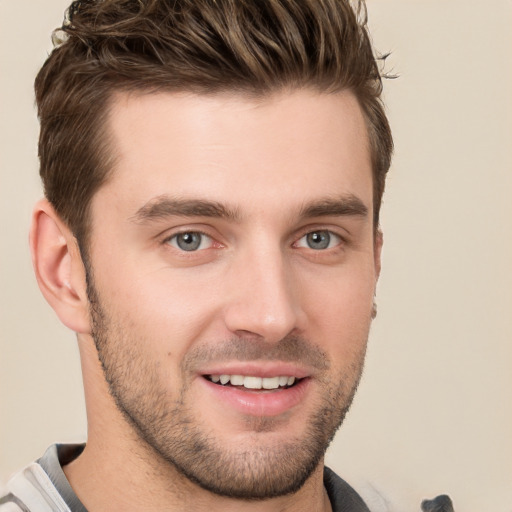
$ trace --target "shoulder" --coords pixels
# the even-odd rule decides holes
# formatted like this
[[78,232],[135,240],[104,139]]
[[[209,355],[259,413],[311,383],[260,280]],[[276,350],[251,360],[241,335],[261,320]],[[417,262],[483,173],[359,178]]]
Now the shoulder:
[[352,487],[329,468],[325,466],[324,471],[324,485],[326,489],[332,506],[333,512],[370,512],[370,511],[362,499]]
[[30,512],[21,501],[20,503],[17,498],[10,493],[4,496],[0,497],[0,512]]
[[0,499],[0,512],[71,512],[61,497],[46,473],[38,463],[32,463],[21,471],[13,476],[6,486],[5,494]]

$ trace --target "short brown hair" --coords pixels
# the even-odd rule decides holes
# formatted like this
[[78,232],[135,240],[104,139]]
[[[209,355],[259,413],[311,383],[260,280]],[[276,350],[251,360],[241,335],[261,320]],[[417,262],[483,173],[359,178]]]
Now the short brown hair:
[[351,89],[361,105],[367,125],[373,170],[375,226],[377,226],[386,173],[390,165],[393,144],[390,130],[381,101],[382,81],[367,31],[365,6],[362,0],[352,6],[349,0],[82,0],[71,3],[62,27],[54,33],[55,47],[37,76],[35,86],[41,128],[39,144],[40,170],[46,196],[83,246],[89,230],[89,205],[94,194],[106,180],[113,166],[113,155],[109,151],[108,136],[105,127],[111,98],[116,91],[189,91],[206,94],[230,90],[260,95],[283,88],[309,87],[328,92]]

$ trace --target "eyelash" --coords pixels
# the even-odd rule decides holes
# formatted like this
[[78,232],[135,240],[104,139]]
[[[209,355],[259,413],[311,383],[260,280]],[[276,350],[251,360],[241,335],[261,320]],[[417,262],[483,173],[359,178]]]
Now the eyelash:
[[215,241],[214,237],[200,230],[185,230],[173,234],[165,238],[161,243],[170,245],[177,250],[181,252],[190,254],[201,250],[205,250],[205,248],[188,251],[172,244],[171,242],[181,236],[189,234],[192,235],[199,235],[203,238],[200,243],[202,246],[205,238],[210,240],[213,245],[217,244],[220,248],[221,244]]
[[[326,251],[330,249],[335,249],[343,243],[344,239],[338,234],[331,230],[327,229],[316,229],[305,232],[297,241],[293,245],[297,247],[301,247],[315,251],[320,252]],[[320,234],[324,235],[327,234],[328,238],[328,246],[326,247],[316,249],[312,247],[308,247],[298,244],[304,239],[315,234]],[[332,247],[331,242],[336,242]],[[306,240],[306,245],[308,242]]]

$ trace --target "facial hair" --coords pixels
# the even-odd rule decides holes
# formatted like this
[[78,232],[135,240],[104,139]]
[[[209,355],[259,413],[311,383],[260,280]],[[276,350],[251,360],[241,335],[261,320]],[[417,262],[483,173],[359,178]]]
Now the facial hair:
[[[350,368],[335,372],[330,369],[332,365],[326,352],[302,337],[289,336],[274,344],[238,338],[196,347],[185,356],[180,365],[182,388],[171,397],[159,373],[159,362],[153,360],[144,349],[150,342],[143,339],[136,339],[129,328],[124,326],[101,301],[90,274],[87,277],[93,338],[111,396],[140,441],[158,457],[192,482],[217,495],[244,500],[263,500],[297,492],[317,468],[349,408],[357,388],[363,368],[366,340],[361,343],[361,349]],[[217,360],[262,361],[276,360],[307,364],[317,370],[316,380],[322,388],[322,395],[315,405],[314,413],[303,420],[308,423],[302,435],[272,442],[271,434],[283,420],[271,417],[247,417],[245,428],[252,433],[247,446],[223,446],[208,425],[198,423],[188,391],[193,368]]]

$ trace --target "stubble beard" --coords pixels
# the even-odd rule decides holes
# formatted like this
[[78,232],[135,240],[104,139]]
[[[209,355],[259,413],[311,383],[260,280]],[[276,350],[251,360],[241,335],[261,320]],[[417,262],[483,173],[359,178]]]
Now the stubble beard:
[[[277,442],[268,441],[264,436],[271,435],[277,420],[263,417],[248,418],[246,428],[250,427],[253,438],[249,447],[235,445],[228,448],[218,442],[213,431],[195,421],[191,405],[187,400],[188,383],[185,379],[177,399],[172,400],[158,376],[157,365],[143,353],[144,340],[131,338],[129,332],[107,315],[108,311],[100,303],[98,294],[89,275],[88,288],[94,341],[110,392],[118,408],[144,446],[190,481],[217,495],[244,500],[263,500],[294,493],[302,487],[318,466],[350,407],[362,373],[365,351],[366,339],[354,364],[343,373],[334,374],[326,372],[322,382],[324,392],[309,420],[302,436]],[[309,357],[323,358],[326,369],[330,366],[327,355],[301,338],[288,338],[283,340],[275,351],[279,357],[292,361],[298,361],[296,353],[297,344],[306,352],[304,362]],[[231,340],[228,351],[234,352],[242,360],[258,351],[253,342],[249,344],[241,340]],[[272,359],[275,355],[266,354],[262,359]]]

